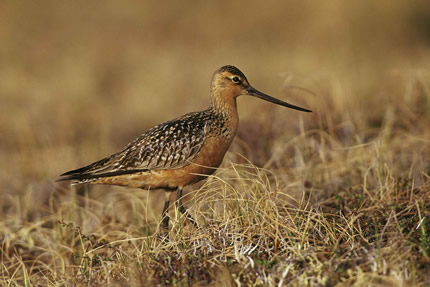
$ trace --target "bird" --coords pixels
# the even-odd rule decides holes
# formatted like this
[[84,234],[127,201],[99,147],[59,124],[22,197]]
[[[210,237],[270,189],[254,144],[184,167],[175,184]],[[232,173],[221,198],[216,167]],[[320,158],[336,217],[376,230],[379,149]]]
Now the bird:
[[239,121],[236,98],[242,95],[253,96],[278,105],[304,112],[312,112],[307,109],[293,105],[263,93],[252,87],[244,74],[237,67],[230,65],[225,65],[216,70],[212,77],[210,95],[210,105],[206,110],[189,113],[175,119],[160,124],[148,130],[126,146],[123,150],[85,166],[61,174],[59,181],[71,181],[75,184],[99,184],[112,185],[149,190],[165,190],[165,202],[161,217],[162,226],[165,230],[169,230],[169,221],[168,210],[176,190],[177,197],[175,202],[178,209],[197,228],[198,224],[182,204],[182,192],[184,187],[199,182],[215,172],[220,165],[237,132]]

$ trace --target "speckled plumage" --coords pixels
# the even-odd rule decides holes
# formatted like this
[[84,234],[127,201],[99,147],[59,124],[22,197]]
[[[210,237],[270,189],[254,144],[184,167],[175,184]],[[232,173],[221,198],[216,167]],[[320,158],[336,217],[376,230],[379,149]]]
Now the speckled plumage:
[[176,119],[161,124],[149,130],[133,141],[123,150],[110,156],[86,166],[63,174],[65,177],[61,180],[73,180],[77,183],[94,182],[103,177],[110,177],[154,170],[178,169],[190,164],[199,153],[207,137],[224,137],[228,142],[233,135],[228,126],[229,119],[218,113],[214,108],[210,108],[205,111],[190,113]]

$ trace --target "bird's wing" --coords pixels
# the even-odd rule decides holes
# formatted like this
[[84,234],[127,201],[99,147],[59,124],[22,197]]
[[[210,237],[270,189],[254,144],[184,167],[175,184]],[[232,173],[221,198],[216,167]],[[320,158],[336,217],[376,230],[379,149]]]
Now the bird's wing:
[[188,164],[196,157],[204,143],[206,137],[205,135],[209,119],[196,113],[192,113],[182,117],[159,125],[149,130],[128,145],[124,150],[84,167],[67,172],[61,175],[65,177],[59,180],[87,180],[96,178],[127,174],[155,169],[171,169],[180,168]]

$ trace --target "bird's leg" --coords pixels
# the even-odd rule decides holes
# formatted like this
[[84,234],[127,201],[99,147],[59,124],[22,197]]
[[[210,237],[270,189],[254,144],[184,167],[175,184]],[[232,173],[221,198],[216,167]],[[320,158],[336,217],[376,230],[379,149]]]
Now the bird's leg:
[[162,213],[162,225],[164,230],[163,239],[162,239],[164,243],[170,242],[169,241],[169,219],[168,211],[170,204],[171,200],[172,202],[172,197],[174,193],[170,191],[169,192],[165,191],[165,204]]
[[162,213],[162,220],[163,228],[168,231],[169,227],[169,218],[168,214],[167,214],[170,203],[169,198],[166,191],[166,198],[164,207]]
[[189,221],[197,228],[198,226],[197,222],[195,220],[191,215],[185,208],[182,204],[182,188],[178,188],[176,205],[179,211],[186,216]]
[[167,192],[166,190],[165,195],[165,204],[162,213],[162,225],[164,230],[164,234],[161,236],[163,236],[162,241],[165,243],[169,242],[169,219],[168,211],[172,198],[173,192]]

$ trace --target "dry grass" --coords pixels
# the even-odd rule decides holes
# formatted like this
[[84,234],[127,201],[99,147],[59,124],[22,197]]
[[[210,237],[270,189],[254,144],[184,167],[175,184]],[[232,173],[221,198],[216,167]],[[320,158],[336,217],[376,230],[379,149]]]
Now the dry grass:
[[[0,286],[139,286],[162,285],[185,286],[426,286],[430,284],[430,77],[428,5],[409,2],[390,6],[364,1],[352,1],[350,7],[342,7],[339,0],[330,4],[274,2],[262,8],[229,1],[183,7],[174,2],[162,7],[147,3],[128,6],[107,2],[84,7],[56,2],[43,2],[34,7],[14,2],[0,4],[0,98],[0,187]],[[202,184],[187,189],[186,205],[199,222],[201,228],[196,229],[173,209],[169,242],[164,244],[158,235],[163,197],[162,192],[95,186],[72,187],[54,182],[59,173],[90,162],[118,150],[142,131],[160,122],[190,111],[204,108],[208,100],[207,87],[212,71],[227,62],[242,69],[256,88],[295,104],[312,108],[313,114],[305,114],[249,99],[239,98],[241,122],[238,136],[217,173]],[[312,90],[313,94],[289,88],[299,86]]]

